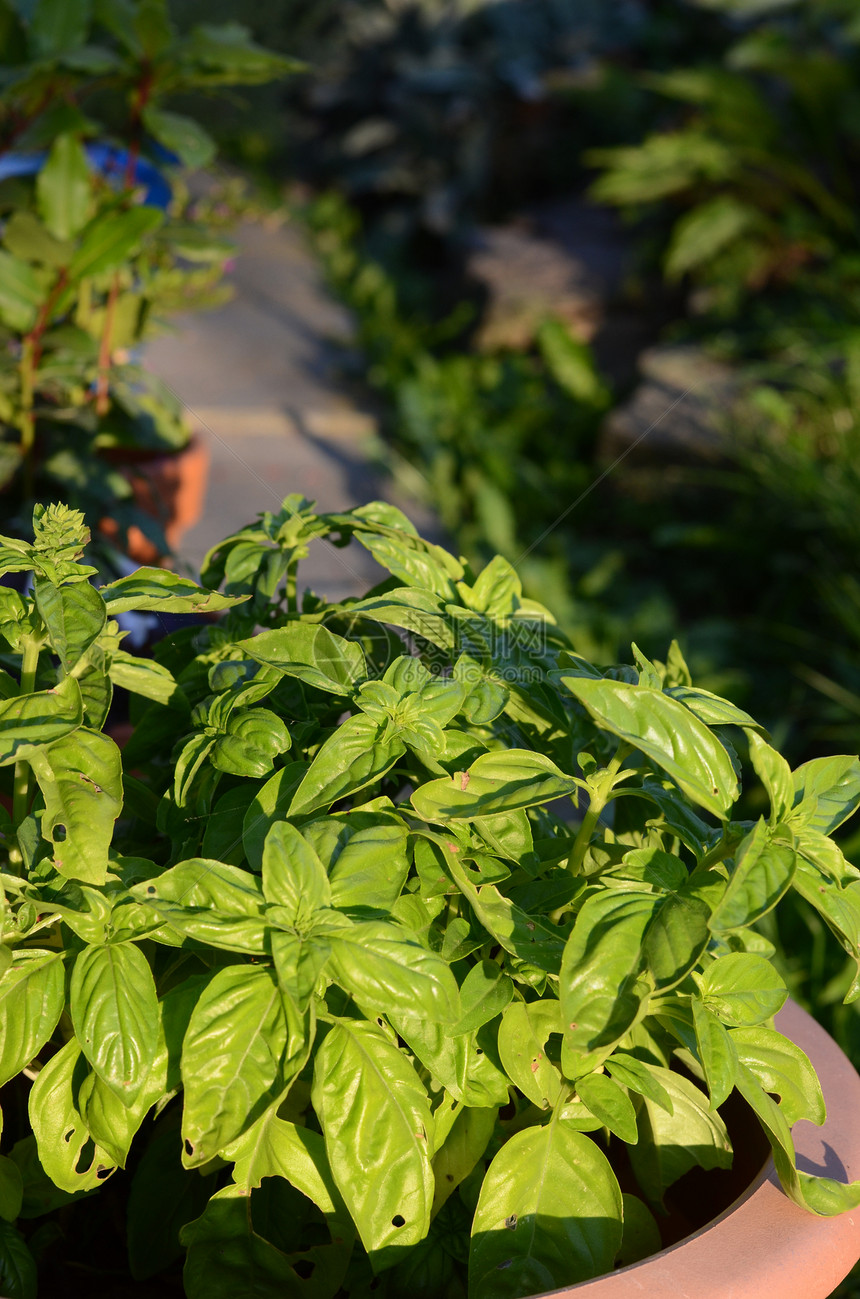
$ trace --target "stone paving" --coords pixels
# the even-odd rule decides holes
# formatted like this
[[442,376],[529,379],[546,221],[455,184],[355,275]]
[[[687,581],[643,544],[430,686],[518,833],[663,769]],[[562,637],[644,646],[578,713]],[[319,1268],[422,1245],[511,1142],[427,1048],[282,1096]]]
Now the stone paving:
[[[231,277],[236,296],[220,310],[177,318],[173,332],[147,344],[144,363],[167,382],[184,403],[190,423],[200,431],[212,454],[206,515],[182,540],[179,563],[196,572],[209,546],[252,520],[263,509],[277,509],[285,495],[297,491],[327,510],[345,509],[379,497],[393,499],[391,483],[372,469],[371,460],[378,451],[372,414],[359,408],[338,375],[338,341],[349,342],[349,316],[326,294],[317,266],[298,229],[292,224],[248,223],[239,230],[237,259]],[[315,542],[300,572],[300,582],[335,600],[360,593],[383,574],[357,543],[341,551],[323,542]],[[428,523],[407,506],[418,527]]]

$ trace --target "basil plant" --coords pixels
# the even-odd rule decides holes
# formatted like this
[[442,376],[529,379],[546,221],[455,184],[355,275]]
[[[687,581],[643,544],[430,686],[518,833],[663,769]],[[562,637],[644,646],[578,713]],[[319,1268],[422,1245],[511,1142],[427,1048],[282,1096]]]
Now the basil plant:
[[[341,514],[320,514],[297,496],[211,551],[199,585],[147,568],[97,590],[81,557],[86,529],[66,507],[36,508],[33,545],[2,538],[2,567],[32,576],[31,595],[1,587],[0,761],[7,771],[0,1038],[5,1128],[0,1166],[0,1290],[11,1299],[36,1294],[37,1272],[73,1258],[82,1223],[96,1218],[100,1251],[119,1221],[132,1279],[182,1272],[188,1297],[269,1296],[513,1299],[594,1276],[661,1248],[694,1170],[729,1166],[735,1117],[760,1123],[788,1197],[818,1215],[860,1204],[860,1189],[797,1170],[790,1130],[796,1119],[824,1120],[822,1092],[808,1057],[773,1026],[787,993],[757,922],[793,888],[816,910],[854,961],[860,961],[860,875],[829,836],[860,805],[860,763],[854,756],[813,759],[793,773],[751,716],[693,684],[676,643],[661,664],[632,649],[635,665],[600,670],[578,655],[500,557],[479,572],[419,536],[401,512],[380,502]],[[297,565],[320,540],[363,545],[389,574],[363,598],[331,604],[299,586]],[[164,637],[150,662],[125,653],[114,615],[127,610],[224,612]],[[130,692],[133,731],[122,752],[104,731],[115,687]]]

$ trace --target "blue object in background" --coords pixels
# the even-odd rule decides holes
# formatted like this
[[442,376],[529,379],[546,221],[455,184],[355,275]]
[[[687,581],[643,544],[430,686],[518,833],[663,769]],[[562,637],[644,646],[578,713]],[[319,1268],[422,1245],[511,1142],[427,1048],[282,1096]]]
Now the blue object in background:
[[[90,165],[118,188],[124,186],[129,162],[129,151],[123,147],[101,143],[84,145],[85,152]],[[134,165],[133,184],[145,186],[143,204],[166,210],[172,200],[172,191],[168,182],[156,166],[147,159],[138,157]],[[10,153],[0,158],[0,181],[11,177],[32,175],[38,172],[44,163],[47,156],[45,152],[23,154]],[[169,165],[179,161],[175,156],[162,149],[165,163]]]

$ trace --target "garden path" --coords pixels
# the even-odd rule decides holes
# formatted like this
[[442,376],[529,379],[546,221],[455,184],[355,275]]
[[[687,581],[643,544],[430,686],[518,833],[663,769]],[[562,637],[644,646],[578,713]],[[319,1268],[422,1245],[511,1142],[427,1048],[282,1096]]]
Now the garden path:
[[[391,484],[371,465],[377,447],[373,415],[359,408],[338,372],[338,342],[349,342],[350,318],[326,292],[314,259],[296,225],[265,221],[243,223],[238,233],[238,251],[231,277],[235,297],[219,310],[176,318],[174,331],[147,344],[144,362],[173,388],[210,449],[212,464],[204,519],[182,539],[178,560],[196,573],[209,546],[251,521],[262,510],[277,509],[286,494],[297,491],[327,510],[345,509],[382,496],[391,499]],[[356,543],[342,551],[316,541],[300,572],[300,582],[335,600],[359,593],[383,574]],[[427,521],[415,518],[420,529]]]

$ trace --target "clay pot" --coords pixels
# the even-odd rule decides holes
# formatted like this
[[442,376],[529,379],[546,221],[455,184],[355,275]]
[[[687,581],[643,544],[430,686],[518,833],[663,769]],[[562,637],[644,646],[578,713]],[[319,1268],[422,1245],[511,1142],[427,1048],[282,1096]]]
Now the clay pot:
[[[829,1218],[820,1218],[795,1206],[781,1190],[772,1159],[768,1159],[758,1176],[727,1209],[706,1226],[675,1245],[616,1272],[531,1299],[687,1299],[826,1299],[860,1257],[860,1210]],[[800,1169],[848,1181],[860,1179],[860,1076],[828,1034],[801,1008],[789,1002],[776,1018],[776,1027],[806,1051],[818,1073],[827,1107],[827,1122],[820,1128],[803,1120],[792,1129]]]
[[[186,446],[171,454],[157,455],[125,449],[111,453],[111,457],[120,467],[131,486],[136,505],[160,521],[171,550],[175,550],[184,534],[200,520],[204,506],[209,472],[210,452],[198,434],[192,434]],[[139,564],[151,565],[159,563],[164,557],[138,527],[132,525],[128,530],[128,542],[125,549],[131,559]],[[106,517],[99,524],[100,530],[113,541],[119,539],[119,529],[115,520]]]

